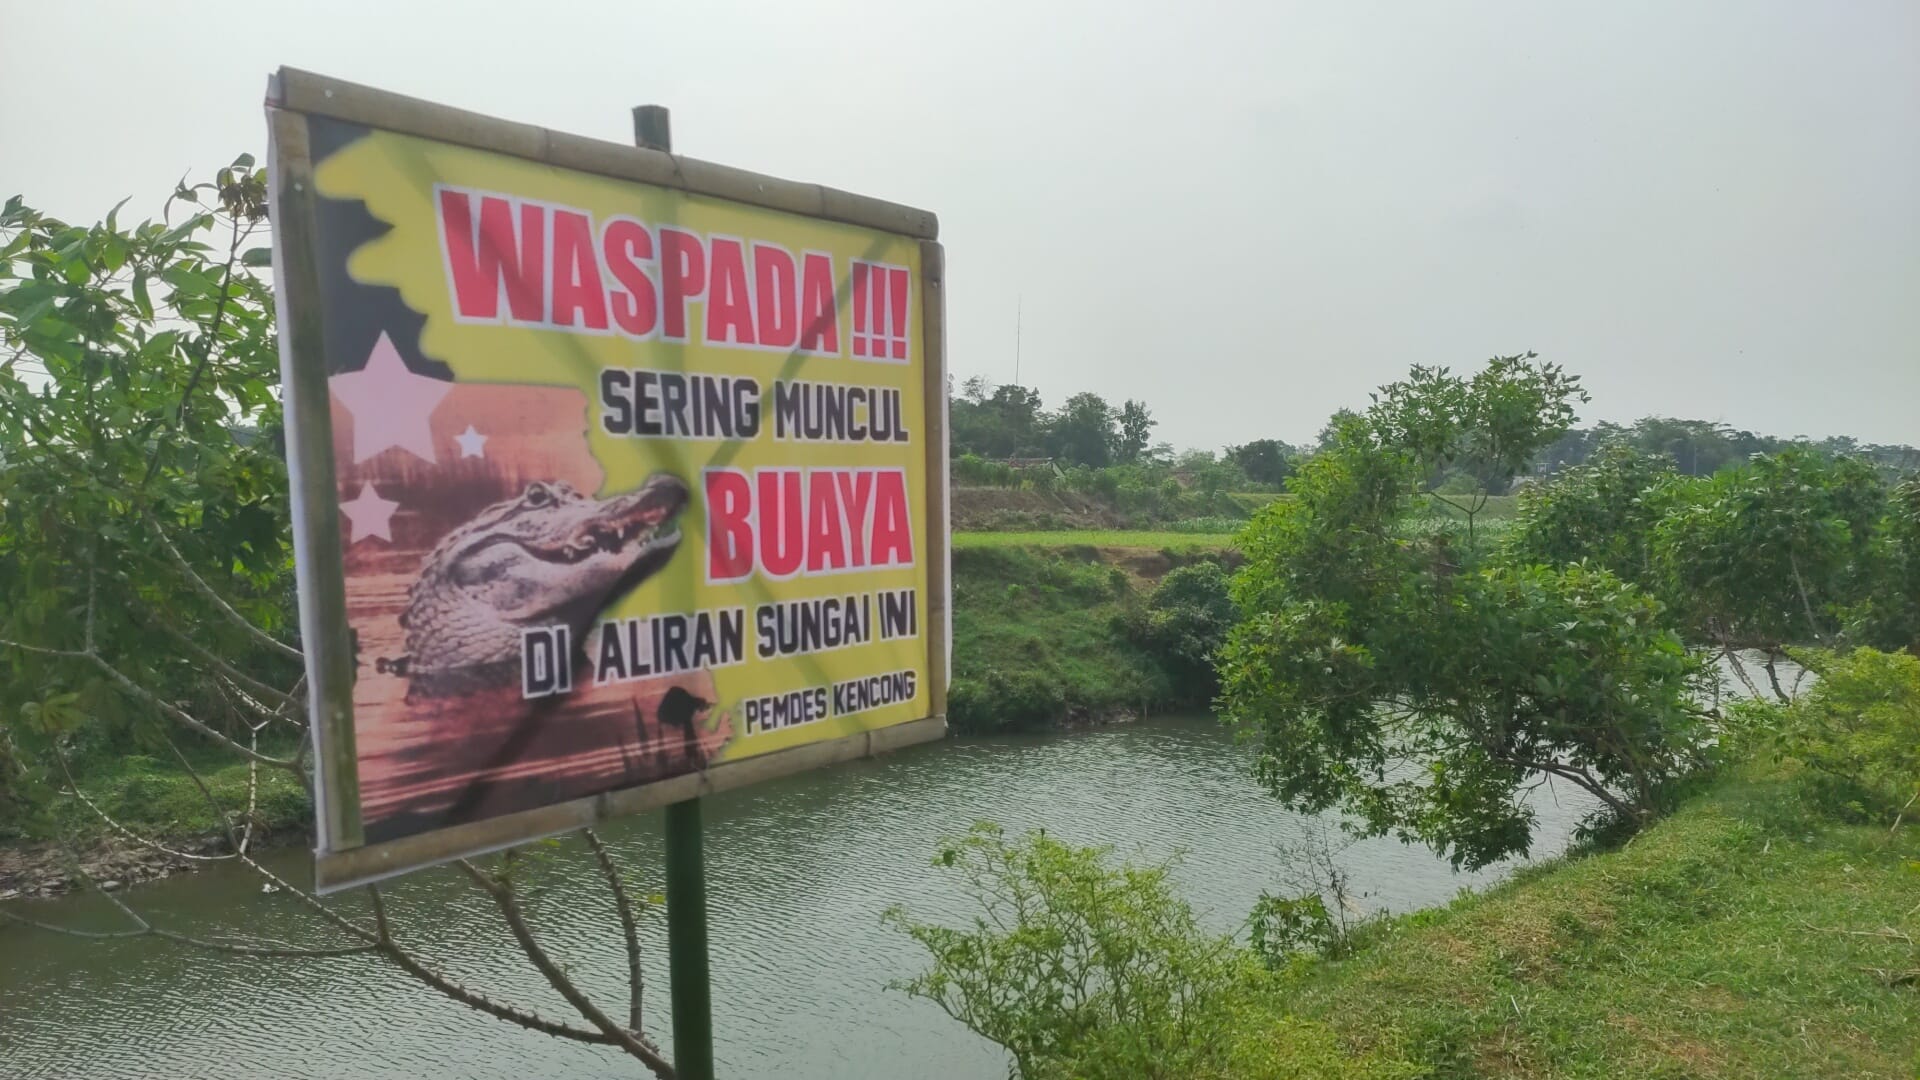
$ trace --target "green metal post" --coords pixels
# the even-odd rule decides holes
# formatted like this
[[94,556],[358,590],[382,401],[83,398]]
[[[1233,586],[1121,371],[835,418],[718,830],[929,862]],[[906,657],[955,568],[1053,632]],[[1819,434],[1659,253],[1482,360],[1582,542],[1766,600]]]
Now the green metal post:
[[714,1080],[708,934],[701,804],[697,798],[667,805],[665,812],[666,895],[673,1050],[672,1057],[679,1080]]
[[[673,1062],[678,1080],[714,1080],[714,1070],[707,909],[704,870],[704,842],[700,800],[696,797],[666,806],[664,824],[671,1019],[673,1036]],[[633,109],[635,141],[641,147],[671,152],[670,113],[664,106],[646,105]]]

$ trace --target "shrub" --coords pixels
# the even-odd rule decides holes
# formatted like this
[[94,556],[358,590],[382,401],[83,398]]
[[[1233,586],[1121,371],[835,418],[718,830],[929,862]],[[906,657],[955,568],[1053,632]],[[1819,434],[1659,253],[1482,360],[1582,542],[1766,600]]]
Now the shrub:
[[1828,802],[1863,817],[1889,822],[1911,812],[1920,796],[1920,657],[1859,647],[1846,653],[1823,650],[1795,650],[1791,655],[1819,676],[1811,688],[1790,704],[1747,702],[1736,707],[1749,730],[1783,756],[1803,763],[1811,772],[1816,790]]
[[1252,955],[1227,937],[1207,933],[1169,884],[1170,862],[1143,867],[1116,863],[1109,848],[1072,846],[1039,832],[1010,840],[997,825],[983,823],[942,846],[933,866],[959,874],[978,912],[960,929],[917,922],[896,906],[884,918],[925,947],[933,960],[929,971],[893,987],[932,1002],[977,1033],[1006,1048],[1023,1080],[1332,1080],[1413,1077],[1419,1070],[1375,1054],[1352,1058],[1327,1026],[1276,1010],[1278,987]]
[[1235,622],[1235,611],[1228,589],[1229,575],[1217,561],[1206,560],[1173,569],[1157,586],[1144,608],[1129,609],[1122,619],[1127,637],[1155,658],[1168,673],[1181,696],[1190,705],[1209,702],[1219,690],[1213,658]]
[[960,874],[966,895],[980,907],[969,926],[957,929],[913,921],[901,908],[890,909],[885,918],[925,947],[933,959],[930,970],[895,987],[933,1003],[971,1029],[1008,1049],[1021,1076],[1186,1077],[1203,1038],[1202,1014],[1224,1007],[1245,965],[1229,939],[1203,934],[1190,908],[1171,893],[1167,866],[1115,866],[1108,849],[1073,847],[1038,832],[1010,841],[997,826],[983,823],[943,847],[933,864]]

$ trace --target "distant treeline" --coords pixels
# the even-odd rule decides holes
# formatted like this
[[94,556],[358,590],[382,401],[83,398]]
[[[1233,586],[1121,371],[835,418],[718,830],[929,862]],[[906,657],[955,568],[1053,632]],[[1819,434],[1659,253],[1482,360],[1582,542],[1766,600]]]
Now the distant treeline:
[[1867,462],[1888,478],[1920,471],[1920,450],[1910,445],[1863,443],[1849,436],[1836,436],[1816,441],[1800,437],[1790,439],[1757,434],[1712,421],[1646,417],[1626,427],[1602,421],[1590,428],[1570,430],[1545,450],[1535,462],[1535,472],[1549,472],[1586,462],[1601,447],[1621,444],[1644,453],[1667,455],[1680,473],[1691,476],[1710,476],[1726,465],[1744,462],[1756,454],[1776,454],[1790,448],[1808,449],[1832,457],[1851,457]]
[[[967,460],[962,482],[1016,485],[1032,472],[1001,464],[1046,459],[1063,471],[1132,465],[1161,475],[1179,472],[1188,483],[1214,491],[1279,491],[1303,461],[1327,446],[1347,409],[1335,414],[1310,446],[1267,437],[1214,450],[1175,451],[1169,443],[1151,440],[1156,423],[1147,404],[1130,399],[1117,406],[1091,391],[1075,394],[1056,409],[1047,409],[1037,390],[973,377],[956,387],[951,404],[950,434],[953,457]],[[1707,476],[1759,454],[1799,447],[1831,457],[1853,457],[1871,465],[1888,480],[1920,472],[1920,449],[1909,445],[1864,443],[1845,435],[1816,440],[1761,435],[1712,421],[1646,417],[1626,426],[1604,421],[1569,431],[1539,453],[1530,471],[1544,475],[1584,463],[1604,446],[1624,446],[1643,453],[1666,455],[1682,475]],[[1470,476],[1457,468],[1428,479],[1438,490],[1479,488],[1495,478]]]

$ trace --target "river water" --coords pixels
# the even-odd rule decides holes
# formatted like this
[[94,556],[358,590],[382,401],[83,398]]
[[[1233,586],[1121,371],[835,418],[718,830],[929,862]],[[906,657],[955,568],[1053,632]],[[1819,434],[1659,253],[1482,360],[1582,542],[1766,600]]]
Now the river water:
[[[1279,807],[1249,779],[1245,753],[1214,721],[1196,718],[1155,720],[1074,733],[950,740],[713,797],[706,810],[717,1055],[722,1076],[823,1080],[1001,1080],[1005,1057],[931,1006],[885,988],[923,967],[918,946],[880,923],[881,911],[898,902],[918,916],[956,922],[967,914],[951,877],[929,867],[939,840],[982,818],[1152,860],[1183,852],[1178,885],[1213,929],[1235,929],[1262,890],[1282,887],[1279,846],[1325,828]],[[364,957],[289,962],[214,956],[148,938],[96,943],[0,925],[0,1077],[574,1078],[637,1075],[638,1065],[610,1052],[533,1034],[466,1010]],[[514,950],[490,902],[455,871],[420,873],[389,888],[398,937],[475,988],[558,1018],[568,1009]],[[541,940],[612,1013],[624,1013],[624,955],[617,923],[589,865],[572,843],[536,858],[529,906]],[[137,888],[127,898],[162,927],[333,943],[287,896],[263,895],[257,877],[225,867]],[[1512,865],[1464,875],[1423,849],[1379,839],[1348,846],[1339,857],[1368,909],[1412,910],[1499,879]],[[660,820],[646,815],[602,831],[646,892],[659,890]],[[1590,801],[1564,787],[1536,791],[1537,857],[1559,853]],[[646,930],[648,1030],[666,1040],[664,925],[654,917]],[[18,909],[44,921],[107,929],[117,924],[97,896],[41,902]],[[277,856],[288,874],[300,874],[301,853]]]

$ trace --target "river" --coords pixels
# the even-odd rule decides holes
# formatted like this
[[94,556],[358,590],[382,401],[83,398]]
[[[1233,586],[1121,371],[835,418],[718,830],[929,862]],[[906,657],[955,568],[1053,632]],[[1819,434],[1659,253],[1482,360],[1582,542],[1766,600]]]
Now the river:
[[[1160,719],[1073,733],[950,740],[713,797],[706,809],[717,1054],[721,1075],[809,1080],[999,1080],[1007,1074],[1003,1055],[931,1006],[885,988],[924,965],[917,945],[879,923],[882,910],[898,902],[919,916],[956,922],[966,914],[951,877],[929,868],[938,840],[981,818],[1155,860],[1182,851],[1179,888],[1214,929],[1235,929],[1262,890],[1280,887],[1278,843],[1314,833],[1317,823],[1281,809],[1249,779],[1244,751],[1211,719]],[[18,927],[0,927],[0,1077],[26,1077],[559,1078],[639,1075],[638,1065],[612,1053],[530,1033],[478,1015],[363,957],[292,962],[213,956],[148,938],[93,943]],[[492,906],[464,877],[445,870],[419,873],[389,889],[398,937],[476,988],[558,1018],[567,1008],[513,949]],[[542,942],[616,1013],[625,999],[619,927],[589,866],[570,844],[544,856],[529,903]],[[329,942],[286,896],[263,895],[257,877],[225,866],[136,888],[127,898],[162,927]],[[1441,902],[1510,873],[1511,864],[1460,874],[1426,850],[1377,839],[1352,845],[1339,856],[1366,908],[1404,911]],[[647,892],[659,890],[660,820],[649,814],[602,831]],[[1538,857],[1559,852],[1590,801],[1565,787],[1536,791]],[[646,930],[648,1030],[666,1038],[664,926],[654,917]],[[108,929],[112,913],[98,897],[73,897],[20,908],[41,920]],[[277,855],[287,873],[300,874],[302,852]]]

